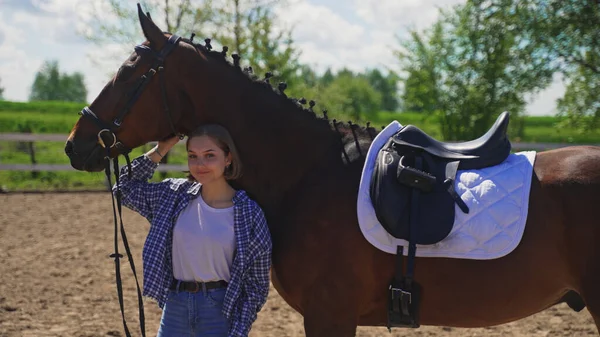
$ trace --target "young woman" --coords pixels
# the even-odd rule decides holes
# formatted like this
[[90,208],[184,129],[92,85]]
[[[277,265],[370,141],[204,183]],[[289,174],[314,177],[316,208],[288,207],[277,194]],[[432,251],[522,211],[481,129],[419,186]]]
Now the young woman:
[[247,336],[251,327],[267,298],[269,287],[269,273],[272,244],[269,231],[261,208],[241,190],[236,190],[227,182],[242,175],[242,165],[231,137],[224,127],[213,124],[201,126],[189,135],[186,143],[188,159],[189,174],[187,179],[169,179],[156,183],[148,182],[162,157],[179,141],[177,137],[162,141],[150,151],[132,161],[132,176],[128,179],[127,168],[122,168],[120,176],[120,186],[123,205],[139,213],[150,221],[151,227],[143,249],[144,295],[155,299],[163,310],[158,337],[181,336]]

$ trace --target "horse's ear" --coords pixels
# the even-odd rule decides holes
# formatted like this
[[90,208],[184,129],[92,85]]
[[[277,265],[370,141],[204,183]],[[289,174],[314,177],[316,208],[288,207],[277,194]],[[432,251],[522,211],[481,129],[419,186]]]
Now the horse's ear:
[[160,47],[161,41],[165,41],[165,37],[163,33],[149,17],[145,15],[139,3],[137,4],[138,12],[138,16],[140,21],[141,27],[146,38],[150,43],[158,48],[162,48]]

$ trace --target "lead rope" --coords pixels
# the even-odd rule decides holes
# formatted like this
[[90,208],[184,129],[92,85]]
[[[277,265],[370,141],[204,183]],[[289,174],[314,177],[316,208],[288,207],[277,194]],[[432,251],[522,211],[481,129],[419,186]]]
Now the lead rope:
[[[119,175],[118,160],[116,156],[113,160],[113,167],[117,189],[116,194],[116,208],[115,205],[115,195],[111,192],[114,222],[114,253],[109,256],[115,260],[115,272],[118,298],[126,337],[131,337],[125,318],[124,309],[123,293],[120,269],[120,258],[124,258],[122,254],[119,254],[118,245],[118,234],[117,211],[118,211],[120,230],[123,242],[130,265],[132,271],[135,279],[137,289],[140,327],[141,335],[145,337],[145,320],[142,296],[132,255],[129,246],[122,220],[122,211],[121,194],[119,182]],[[110,149],[107,147],[107,153],[105,171],[106,176],[109,183],[109,192],[112,185],[110,174]],[[131,170],[129,166],[129,174]]]

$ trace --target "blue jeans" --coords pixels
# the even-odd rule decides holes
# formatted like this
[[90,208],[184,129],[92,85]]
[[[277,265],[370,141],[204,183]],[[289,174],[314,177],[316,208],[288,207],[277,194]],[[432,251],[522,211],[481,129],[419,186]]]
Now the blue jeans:
[[200,337],[208,336],[215,337],[227,337],[230,323],[222,313],[223,304],[226,291],[226,287],[208,290],[204,289],[194,293],[183,291],[178,292],[173,290],[169,291],[168,297],[164,307],[157,337],[177,337],[181,336]]

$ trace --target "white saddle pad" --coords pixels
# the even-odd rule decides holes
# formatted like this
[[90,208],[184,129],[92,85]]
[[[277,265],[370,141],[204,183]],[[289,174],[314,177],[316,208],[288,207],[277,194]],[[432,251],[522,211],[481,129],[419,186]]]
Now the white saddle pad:
[[[528,213],[528,205],[533,167],[536,151],[513,153],[500,165],[477,170],[458,170],[455,182],[455,189],[469,208],[469,214],[465,214],[455,205],[455,220],[453,228],[445,239],[435,245],[417,245],[416,255],[422,257],[439,257],[473,259],[495,259],[506,255],[516,248],[522,238]],[[371,178],[378,152],[390,137],[403,126],[395,120],[377,135],[368,152],[360,183],[357,207],[357,212],[360,228],[367,241],[384,252],[395,254],[398,245],[408,247],[408,241],[391,237],[378,221],[372,204],[369,191]]]

